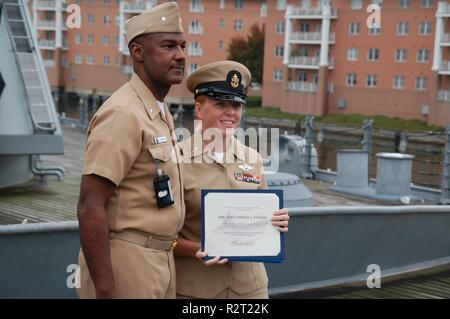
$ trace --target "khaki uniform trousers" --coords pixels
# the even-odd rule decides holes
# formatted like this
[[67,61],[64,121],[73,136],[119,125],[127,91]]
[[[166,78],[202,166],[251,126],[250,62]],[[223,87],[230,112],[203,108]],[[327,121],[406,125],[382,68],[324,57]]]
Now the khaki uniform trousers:
[[[247,294],[239,294],[228,288],[226,289],[218,295],[213,298],[214,299],[268,299],[268,291],[266,287],[262,287],[262,288]],[[178,299],[196,299],[196,298],[189,296],[185,296],[177,294],[176,297]]]
[[[117,298],[133,298],[160,299],[164,298],[173,300],[176,296],[175,286],[176,282],[175,277],[175,265],[172,251],[167,251],[144,247],[116,238],[110,239],[111,255],[111,259],[114,276],[116,295]],[[79,259],[80,287],[76,289],[80,298],[92,299],[96,297],[95,291],[82,251],[80,251]]]

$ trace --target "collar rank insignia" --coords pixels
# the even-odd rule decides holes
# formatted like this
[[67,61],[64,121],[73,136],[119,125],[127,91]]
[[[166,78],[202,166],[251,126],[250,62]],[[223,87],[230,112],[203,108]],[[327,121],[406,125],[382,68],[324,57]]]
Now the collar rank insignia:
[[251,171],[253,168],[253,167],[245,163],[245,164],[237,166],[245,172]]

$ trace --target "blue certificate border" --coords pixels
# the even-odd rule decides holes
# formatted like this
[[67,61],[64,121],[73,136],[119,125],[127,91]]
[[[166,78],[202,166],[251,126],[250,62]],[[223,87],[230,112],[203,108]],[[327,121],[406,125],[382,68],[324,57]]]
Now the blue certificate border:
[[[201,202],[202,224],[202,231],[201,248],[204,252],[205,240],[205,196],[210,193],[269,193],[277,195],[279,200],[279,209],[283,208],[284,203],[283,198],[283,190],[266,190],[268,189],[260,190],[236,189],[201,189]],[[280,232],[280,252],[278,255],[270,256],[221,256],[222,258],[226,258],[230,261],[260,262],[280,263],[284,260],[285,256],[285,234]],[[210,256],[203,258],[206,260],[211,259],[215,256]]]

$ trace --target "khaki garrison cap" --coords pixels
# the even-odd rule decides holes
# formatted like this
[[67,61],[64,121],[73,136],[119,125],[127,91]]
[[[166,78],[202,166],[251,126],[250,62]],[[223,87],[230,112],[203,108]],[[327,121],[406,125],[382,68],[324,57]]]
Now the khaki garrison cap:
[[246,94],[246,88],[250,83],[251,77],[251,73],[245,66],[240,63],[232,61],[217,61],[203,66],[196,70],[187,77],[187,86],[188,90],[194,93],[195,98],[200,95],[204,95],[214,99],[231,101],[245,104]]
[[151,33],[183,33],[182,22],[178,6],[176,2],[168,2],[154,7],[139,14],[126,21],[127,43],[129,45],[132,39],[140,35]]

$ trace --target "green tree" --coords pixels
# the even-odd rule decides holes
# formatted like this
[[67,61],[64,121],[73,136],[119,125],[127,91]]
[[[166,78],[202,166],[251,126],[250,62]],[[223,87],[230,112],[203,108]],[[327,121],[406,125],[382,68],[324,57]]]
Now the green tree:
[[263,74],[264,50],[264,27],[260,28],[257,23],[251,26],[250,32],[246,39],[243,37],[236,37],[232,38],[228,49],[228,59],[241,63],[248,67],[248,68],[252,74],[252,81],[262,84]]

